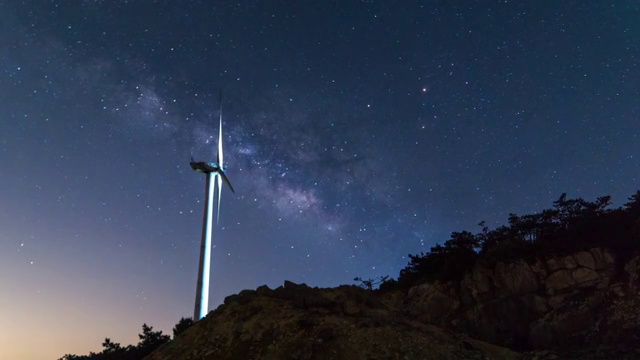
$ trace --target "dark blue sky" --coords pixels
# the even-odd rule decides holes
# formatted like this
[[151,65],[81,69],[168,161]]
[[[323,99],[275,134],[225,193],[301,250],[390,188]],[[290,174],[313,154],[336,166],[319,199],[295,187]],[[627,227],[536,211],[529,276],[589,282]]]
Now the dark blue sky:
[[225,163],[237,194],[223,191],[220,224],[213,237],[211,308],[215,308],[227,295],[264,284],[275,287],[286,279],[319,287],[350,283],[354,277],[396,276],[408,261],[406,254],[420,252],[448,239],[450,231],[477,230],[481,220],[494,227],[505,222],[509,213],[531,213],[547,207],[562,193],[588,199],[610,194],[617,206],[640,187],[640,6],[636,1],[420,2],[327,1],[323,2],[253,1],[231,3],[200,1],[46,1],[0,1],[0,291],[0,333],[12,334],[8,346],[0,346],[0,357],[32,359],[97,350],[105,336],[126,344],[136,341],[143,321],[168,332],[179,318],[193,313],[205,180],[188,165],[190,154],[213,160],[217,138],[218,90],[223,89]]

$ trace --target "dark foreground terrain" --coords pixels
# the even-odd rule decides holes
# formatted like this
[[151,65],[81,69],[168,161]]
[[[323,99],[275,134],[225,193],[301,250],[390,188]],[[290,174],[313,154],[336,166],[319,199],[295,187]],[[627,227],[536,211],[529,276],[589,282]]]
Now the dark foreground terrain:
[[640,257],[636,256],[623,265],[624,273],[616,274],[616,259],[609,251],[594,248],[559,257],[555,256],[530,262],[520,260],[508,263],[498,262],[493,269],[478,265],[460,281],[426,283],[414,286],[408,290],[370,291],[355,286],[321,289],[285,282],[283,286],[273,290],[265,286],[228,297],[224,304],[152,354],[146,359],[467,359],[623,359],[640,359]]

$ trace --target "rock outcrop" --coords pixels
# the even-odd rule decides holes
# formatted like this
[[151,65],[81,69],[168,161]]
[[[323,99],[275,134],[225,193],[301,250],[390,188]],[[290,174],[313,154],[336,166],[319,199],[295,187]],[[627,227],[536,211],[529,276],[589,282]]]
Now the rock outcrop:
[[594,248],[563,256],[556,256],[529,262],[520,260],[509,263],[499,262],[492,268],[477,266],[459,282],[421,284],[410,289],[407,301],[410,311],[423,321],[459,331],[487,342],[519,350],[546,349],[570,350],[588,345],[625,346],[636,340],[640,343],[640,300],[640,256],[636,256],[624,266],[626,274],[616,274],[615,258],[608,250]]

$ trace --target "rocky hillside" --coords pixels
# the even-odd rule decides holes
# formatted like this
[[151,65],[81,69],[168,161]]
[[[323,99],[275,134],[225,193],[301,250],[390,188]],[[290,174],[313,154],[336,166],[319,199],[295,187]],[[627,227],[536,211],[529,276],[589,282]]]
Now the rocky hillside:
[[417,320],[403,313],[396,305],[403,303],[399,293],[378,295],[354,286],[343,286],[331,289],[311,288],[303,284],[299,285],[287,281],[282,287],[272,290],[264,286],[254,291],[245,291],[227,298],[224,304],[169,343],[151,355],[147,359],[334,359],[511,359],[518,354],[507,349],[485,343]]
[[263,287],[228,297],[223,305],[174,340],[151,355],[150,359],[478,359],[640,359],[640,208],[640,191],[636,191],[621,208],[609,209],[610,196],[602,196],[593,201],[567,198],[563,193],[550,209],[527,215],[509,214],[508,224],[491,230],[480,221],[481,232],[474,234],[468,231],[454,232],[444,244],[436,244],[428,252],[409,256],[410,262],[400,273],[398,279],[382,283],[379,291],[367,291],[350,285],[329,289],[317,289],[288,282],[274,290]]
[[640,256],[633,257],[622,266],[616,267],[616,258],[608,251],[598,247],[570,254],[526,261],[498,262],[492,269],[477,265],[461,281],[426,283],[412,287],[407,291],[369,291],[353,286],[324,289],[313,288],[288,282],[274,290],[263,286],[253,291],[247,290],[227,298],[224,304],[169,343],[150,355],[147,359],[463,359],[640,359]]
[[[459,282],[437,282],[418,285],[410,289],[406,300],[408,311],[421,321],[465,333],[473,337],[495,344],[523,351],[551,349],[569,354],[575,353],[577,358],[584,358],[583,354],[618,351],[614,358],[619,358],[624,354],[635,354],[630,358],[640,358],[640,256],[633,257],[622,266],[616,266],[616,260],[611,252],[598,247],[562,256],[554,256],[529,262],[520,260],[509,263],[499,262],[492,268],[477,266]],[[616,272],[616,268],[624,268],[623,273]]]

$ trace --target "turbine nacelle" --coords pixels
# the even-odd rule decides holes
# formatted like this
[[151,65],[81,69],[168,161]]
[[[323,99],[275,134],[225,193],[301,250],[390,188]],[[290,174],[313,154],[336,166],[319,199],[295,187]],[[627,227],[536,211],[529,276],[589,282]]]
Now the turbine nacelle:
[[[222,168],[214,162],[196,162],[192,160],[190,163],[191,168],[196,171],[207,174],[208,173],[214,173],[214,177],[219,176],[226,185],[230,188],[233,193],[236,193],[228,178],[226,175],[226,169]],[[218,184],[219,186],[222,184]],[[220,189],[217,190],[220,191]]]
[[194,161],[192,157],[190,164],[191,168],[196,171],[204,173],[215,172],[226,172],[226,170],[221,168],[217,163],[213,162],[206,162],[202,161],[198,162]]

